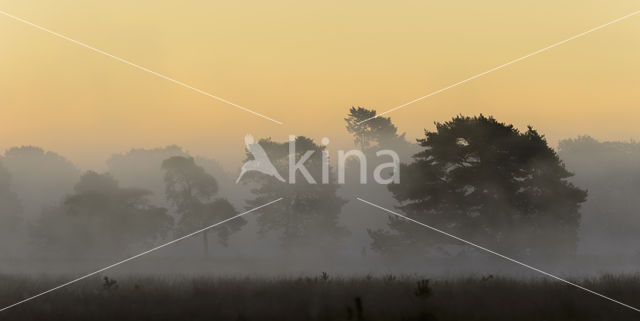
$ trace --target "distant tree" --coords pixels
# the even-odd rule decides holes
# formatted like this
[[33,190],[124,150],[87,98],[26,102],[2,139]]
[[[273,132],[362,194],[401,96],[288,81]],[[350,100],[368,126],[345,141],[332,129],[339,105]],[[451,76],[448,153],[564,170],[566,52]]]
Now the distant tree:
[[22,221],[22,205],[16,193],[11,189],[11,177],[9,173],[0,161],[0,240],[3,240],[1,244],[7,244],[4,240],[8,240],[15,234],[14,232]]
[[195,164],[194,159],[190,157],[186,157],[174,156],[162,162],[162,168],[165,172],[164,180],[166,188],[165,192],[167,199],[173,203],[180,213],[188,212],[193,202],[202,202],[210,200],[218,191],[218,186],[214,177],[205,172],[203,168]]
[[28,146],[8,148],[2,161],[12,178],[12,189],[19,195],[22,202],[25,214],[33,218],[40,214],[42,207],[54,205],[64,196],[72,192],[74,184],[78,181],[81,173],[73,164],[63,157],[53,152],[45,151],[38,147]]
[[205,169],[206,172],[215,177],[218,184],[219,190],[217,196],[219,198],[225,198],[234,205],[234,207],[239,208],[245,205],[245,200],[251,197],[250,190],[241,184],[235,184],[236,177],[227,172],[223,167],[220,162],[215,159],[211,158],[196,156],[194,159],[195,163]]
[[[243,179],[244,183],[249,182],[254,186],[253,192],[257,197],[247,203],[252,207],[258,206],[282,197],[283,200],[261,210],[264,213],[257,218],[261,233],[273,232],[279,234],[283,247],[288,251],[298,248],[304,248],[305,243],[309,244],[324,245],[329,247],[348,234],[346,229],[338,225],[339,214],[346,201],[337,196],[338,185],[334,182],[329,167],[327,174],[331,179],[327,184],[322,183],[322,153],[324,147],[316,145],[311,139],[300,136],[295,139],[295,159],[297,163],[306,152],[313,151],[311,155],[303,164],[317,184],[309,183],[300,171],[296,172],[295,184],[288,181],[282,182],[275,177],[258,172],[248,172]],[[261,139],[258,143],[265,151],[273,165],[283,177],[288,178],[289,166],[289,142],[275,142],[270,139]],[[247,153],[247,160],[253,160],[253,154]]]
[[[178,224],[179,231],[185,233],[200,229],[238,214],[231,204],[225,199],[219,199],[209,202],[218,191],[218,186],[214,177],[205,172],[203,168],[195,164],[194,159],[180,156],[175,156],[163,161],[162,168],[165,172],[164,180],[166,185],[166,198],[175,206],[180,217]],[[229,235],[238,231],[247,222],[242,218],[238,218],[214,229],[218,236],[221,244],[226,245]],[[208,254],[208,229],[202,233],[204,255]]]
[[[397,155],[401,161],[409,161],[412,155],[418,152],[418,144],[407,142],[405,133],[398,134],[398,128],[394,125],[389,117],[376,117],[376,110],[359,107],[352,107],[349,111],[349,115],[345,118],[347,131],[354,136],[354,142],[366,156],[368,169],[372,169],[384,162],[388,162],[390,160],[383,157],[379,158],[376,153],[385,150],[391,150]],[[347,171],[346,178],[347,185],[349,184],[360,181],[359,168],[363,165],[355,158],[349,158],[346,162]],[[383,178],[389,177],[393,174],[388,170],[381,172]],[[376,187],[370,186],[369,189]],[[357,187],[360,190],[362,186]]]
[[[125,153],[117,154],[112,155],[107,162],[109,172],[117,179],[121,186],[126,187],[137,187],[149,190],[154,193],[149,198],[152,203],[159,206],[170,207],[171,205],[165,197],[165,193],[164,172],[161,167],[163,161],[174,156],[191,157],[184,149],[176,145],[170,145],[164,147],[145,149],[138,148],[132,149]],[[219,162],[211,158],[193,156],[195,163],[199,166],[203,167],[206,172],[215,177],[218,185],[218,197],[224,197],[238,204],[242,203],[249,193],[247,190],[239,190],[239,186],[235,184],[233,180],[224,169]]]
[[[346,130],[354,136],[354,143],[362,150],[364,150],[370,146],[373,134],[373,130],[371,122],[376,115],[376,111],[367,109],[362,107],[351,107],[349,114],[345,120],[347,123]],[[365,121],[369,119],[372,120]],[[364,121],[367,122],[360,123]]]
[[[389,189],[397,200],[403,203],[400,207],[409,217],[492,249],[508,253],[529,254],[569,254],[574,252],[577,244],[577,232],[580,218],[579,207],[586,198],[586,192],[576,187],[566,180],[573,175],[566,170],[558,156],[548,145],[543,136],[530,127],[526,132],[520,132],[511,125],[498,122],[494,118],[481,115],[476,117],[458,116],[445,123],[436,123],[436,132],[426,131],[426,138],[419,141],[424,150],[414,156],[414,162],[401,165],[401,183],[389,185]],[[381,231],[370,231],[374,249],[391,251],[395,249],[450,244],[458,244],[455,240],[431,233],[415,224],[398,218],[390,218],[389,226],[393,232]]]
[[173,225],[173,219],[167,213],[166,209],[148,205],[146,197],[150,194],[146,190],[130,188],[120,188],[117,181],[108,174],[100,174],[90,171],[83,174],[79,182],[75,185],[73,194],[66,197],[62,204],[46,209],[33,227],[33,233],[36,239],[46,248],[53,247],[73,254],[82,253],[102,253],[120,252],[127,249],[133,245],[148,245],[165,237]]
[[416,143],[411,143],[406,140],[405,133],[398,134],[398,129],[393,123],[389,117],[375,117],[377,113],[375,109],[368,109],[361,107],[352,107],[349,111],[349,115],[345,118],[347,131],[354,136],[354,142],[363,152],[373,148],[378,150],[385,149],[390,149],[394,151],[403,158],[407,158],[418,151]]
[[137,187],[149,190],[154,194],[150,196],[150,199],[155,205],[168,207],[170,206],[165,197],[165,185],[163,179],[164,173],[161,167],[163,161],[174,156],[181,156],[186,157],[190,156],[180,147],[175,145],[171,145],[166,147],[147,149],[132,149],[125,153],[112,155],[107,161],[109,173],[113,175],[123,187]]

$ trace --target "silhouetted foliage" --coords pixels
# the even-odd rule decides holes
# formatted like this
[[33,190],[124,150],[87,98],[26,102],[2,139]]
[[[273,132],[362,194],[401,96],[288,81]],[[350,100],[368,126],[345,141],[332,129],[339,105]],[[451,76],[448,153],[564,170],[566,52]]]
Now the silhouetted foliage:
[[[132,149],[126,153],[116,154],[112,155],[107,162],[109,167],[109,171],[119,182],[124,187],[137,187],[146,189],[154,192],[149,198],[152,203],[159,206],[170,207],[170,203],[165,197],[166,186],[164,180],[164,171],[161,167],[163,161],[174,156],[191,157],[184,149],[176,145],[170,145],[165,147],[146,149]],[[250,192],[241,189],[225,171],[221,164],[216,159],[194,156],[194,160],[195,164],[203,168],[205,172],[215,177],[218,187],[218,191],[217,196],[226,198],[237,204],[242,204],[242,202]]]
[[376,117],[376,110],[372,109],[368,109],[361,107],[352,107],[349,111],[348,117],[344,119],[347,123],[346,130],[354,136],[354,143],[364,151],[375,146],[379,149],[394,149],[399,155],[403,155],[409,148],[413,152],[414,150],[405,139],[405,132],[399,135],[397,127],[392,123],[389,117]]
[[[308,182],[300,171],[296,172],[295,183],[282,182],[272,176],[257,172],[248,172],[246,177],[255,187],[252,191],[257,197],[247,203],[251,207],[255,207],[282,197],[284,199],[261,210],[264,214],[258,216],[257,220],[262,233],[273,232],[278,233],[283,245],[286,249],[312,244],[321,248],[335,246],[339,240],[348,234],[345,228],[338,225],[338,219],[342,206],[347,202],[336,195],[338,186],[334,181],[334,175],[328,173],[329,183],[321,185],[322,173],[322,159],[321,155],[324,147],[315,144],[311,139],[300,136],[295,139],[295,159],[296,163],[308,151],[314,151],[304,163],[310,174],[318,184],[312,184]],[[289,142],[278,143],[268,139],[261,139],[258,143],[266,152],[270,160],[279,173],[289,173]],[[254,156],[248,153],[246,158],[251,161]]]
[[79,179],[81,172],[70,162],[63,157],[53,152],[45,151],[39,147],[29,146],[8,148],[2,161],[12,177],[12,188],[19,196],[23,204],[24,213],[33,218],[40,214],[42,207],[56,204],[62,197],[71,192],[74,185]]
[[173,225],[173,220],[167,213],[166,209],[148,205],[146,198],[150,193],[145,190],[119,187],[117,181],[108,174],[100,174],[90,171],[84,174],[74,188],[75,193],[67,197],[61,205],[49,208],[43,212],[41,217],[37,221],[32,232],[44,247],[48,249],[65,251],[71,254],[86,254],[93,251],[96,255],[109,254],[116,252],[121,252],[136,246],[148,246],[156,241],[166,237]]
[[[195,164],[194,159],[189,157],[174,156],[162,162],[161,166],[165,173],[164,179],[166,186],[166,197],[176,208],[180,217],[178,223],[178,232],[187,233],[195,231],[238,214],[231,204],[225,199],[219,199],[209,202],[218,191],[218,184],[214,177],[205,172],[203,168]],[[241,217],[230,221],[225,225],[211,229],[217,233],[220,243],[226,246],[228,238],[231,234],[239,230],[247,222]],[[208,252],[208,229],[202,233],[203,237],[203,250],[206,256]]]
[[[508,253],[549,255],[574,253],[577,243],[577,233],[580,215],[578,210],[581,203],[585,201],[586,192],[566,181],[572,174],[566,170],[556,153],[549,147],[543,136],[530,127],[526,132],[520,132],[511,125],[500,123],[493,118],[481,115],[476,117],[458,116],[445,123],[436,123],[436,132],[426,131],[426,138],[418,140],[424,150],[414,156],[414,162],[401,166],[401,183],[389,185],[389,189],[397,200],[403,203],[400,207],[409,217],[495,250]],[[393,216],[388,224],[393,232],[381,231],[370,231],[375,249],[385,251],[408,248],[423,248],[427,246],[458,245],[456,240],[432,233],[416,224]]]
[[[397,127],[392,123],[390,117],[375,117],[376,113],[375,109],[368,109],[361,107],[353,107],[349,109],[349,113],[345,119],[347,131],[353,135],[355,145],[359,147],[366,157],[367,171],[370,171],[379,165],[393,160],[386,156],[382,156],[378,157],[378,152],[385,150],[390,150],[399,156],[400,161],[409,161],[411,156],[419,151],[418,145],[407,141],[405,137],[405,132],[399,135]],[[360,182],[360,170],[362,165],[356,157],[352,157],[346,160],[346,178],[345,182],[349,184]],[[393,173],[388,169],[381,171],[381,176],[385,178],[391,177]],[[357,189],[362,189],[363,186],[358,186]]]
[[11,181],[11,177],[9,173],[0,161],[0,241],[3,247],[9,243],[8,241],[13,237],[22,220],[22,205],[16,193],[12,190]]
[[119,288],[118,282],[114,279],[107,277],[109,276],[104,276],[103,279],[103,290],[107,292],[110,292],[118,290]]
[[[119,276],[117,282],[111,278],[94,277],[50,295],[39,297],[37,303],[4,311],[5,319],[13,321],[38,321],[42,320],[87,321],[191,320],[198,321],[220,320],[281,321],[320,320],[417,321],[464,321],[469,320],[512,321],[569,320],[592,321],[612,320],[619,321],[634,321],[638,319],[637,312],[590,294],[551,280],[534,278],[497,278],[488,284],[476,277],[455,277],[433,279],[428,286],[432,294],[425,300],[414,292],[417,283],[423,276],[398,276],[397,282],[386,282],[380,278],[338,277],[332,282],[310,282],[307,277],[282,277],[278,278],[190,276]],[[578,278],[574,282],[605,293],[615,293],[615,299],[624,302],[637,302],[640,289],[640,276],[605,276],[593,278]],[[28,293],[35,293],[58,285],[69,278],[34,278],[0,275],[0,301],[12,302]],[[63,317],[51,318],[52,313]],[[52,312],[52,306],[60,311]],[[117,284],[119,289],[111,291]]]
[[168,207],[170,204],[166,201],[165,194],[164,172],[161,167],[163,161],[174,156],[181,156],[188,157],[188,155],[181,147],[174,145],[170,145],[162,148],[144,149],[132,149],[126,153],[113,155],[106,161],[110,172],[119,182],[123,187],[137,187],[146,189],[154,192],[150,197],[154,204]]
[[425,299],[429,298],[432,294],[432,290],[429,284],[431,280],[427,279],[423,279],[416,282],[416,287],[414,291],[415,296],[421,299]]
[[[371,110],[361,107],[352,107],[349,111],[349,115],[345,120],[347,123],[346,130],[354,136],[354,143],[363,150],[369,147],[374,135],[371,121],[372,121],[376,114],[376,110]],[[371,120],[362,124],[359,123],[371,118]]]

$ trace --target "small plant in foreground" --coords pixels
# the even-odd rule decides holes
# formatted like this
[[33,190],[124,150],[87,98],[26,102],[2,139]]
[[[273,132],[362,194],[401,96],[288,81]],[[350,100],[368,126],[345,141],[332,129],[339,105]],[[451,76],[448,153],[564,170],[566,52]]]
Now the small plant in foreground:
[[415,290],[414,291],[415,296],[422,299],[426,299],[432,295],[432,290],[429,284],[431,280],[427,279],[424,279],[417,282],[417,286]]
[[114,279],[112,279],[107,276],[106,275],[103,279],[103,284],[102,286],[105,291],[113,291],[118,289],[119,287],[116,280]]
[[351,306],[347,306],[347,320],[354,320],[355,316],[355,320],[362,321],[364,320],[363,309],[362,300],[359,296],[354,299],[355,307],[355,313],[354,315],[354,310]]
[[395,275],[391,274],[387,274],[383,276],[384,283],[385,282],[392,282],[396,280],[398,278]]
[[488,281],[494,278],[494,276],[490,274],[491,275],[486,276],[482,276],[481,279],[483,281]]

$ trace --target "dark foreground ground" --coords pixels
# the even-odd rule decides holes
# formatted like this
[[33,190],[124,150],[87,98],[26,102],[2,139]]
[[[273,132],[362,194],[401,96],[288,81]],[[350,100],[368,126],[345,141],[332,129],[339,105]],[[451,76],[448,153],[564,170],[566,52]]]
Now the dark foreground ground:
[[[425,278],[389,275],[381,277],[340,278],[325,274],[312,277],[277,279],[251,278],[151,277],[131,277],[112,280],[103,276],[85,280],[0,313],[0,320],[118,320],[343,320],[640,320],[640,313],[559,282],[539,279],[526,281],[485,276],[440,280],[429,280]],[[586,287],[633,306],[640,307],[640,276],[605,276],[595,279],[573,280]],[[63,280],[0,276],[0,305],[3,307],[58,284]]]

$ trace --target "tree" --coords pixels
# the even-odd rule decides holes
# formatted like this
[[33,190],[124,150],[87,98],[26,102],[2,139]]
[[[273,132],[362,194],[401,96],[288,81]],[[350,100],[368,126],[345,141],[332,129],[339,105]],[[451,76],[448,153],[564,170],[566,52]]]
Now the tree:
[[218,192],[218,186],[214,177],[205,172],[203,168],[195,164],[194,159],[190,157],[175,156],[163,161],[161,167],[165,172],[164,180],[165,182],[165,192],[167,199],[175,205],[179,213],[187,213],[194,202],[203,202],[208,200]]
[[0,239],[3,245],[9,243],[4,240],[9,240],[13,238],[18,227],[22,221],[21,214],[22,216],[22,205],[16,193],[11,189],[11,177],[9,173],[2,163],[0,163]]
[[3,160],[5,166],[12,178],[12,189],[20,196],[23,206],[25,216],[33,218],[38,216],[42,207],[53,205],[66,195],[73,191],[73,187],[80,177],[81,173],[73,164],[63,157],[53,152],[45,151],[41,148],[32,146],[22,146],[8,149]]
[[352,107],[349,111],[347,118],[345,118],[347,131],[354,136],[354,142],[363,152],[374,147],[378,149],[391,149],[397,152],[401,156],[409,156],[417,151],[413,144],[410,143],[406,140],[405,133],[398,134],[398,129],[393,123],[389,117],[375,117],[377,113],[375,109],[368,109],[361,107]]
[[362,107],[351,107],[348,117],[344,119],[347,123],[346,130],[354,136],[354,142],[363,151],[370,146],[370,142],[373,134],[373,130],[371,121],[375,121],[376,111],[367,109]]
[[161,167],[163,161],[174,156],[181,156],[188,157],[188,155],[181,147],[174,145],[170,145],[162,148],[144,149],[132,149],[125,153],[112,155],[107,162],[109,172],[114,176],[122,186],[129,187],[137,187],[149,190],[154,194],[150,196],[150,201],[154,204],[160,206],[169,207],[171,204],[167,202],[164,194],[165,186],[163,179],[164,173]]
[[[255,187],[252,191],[257,197],[247,203],[252,207],[258,206],[282,197],[283,200],[261,210],[265,214],[258,216],[257,220],[262,234],[270,232],[278,234],[285,250],[290,251],[296,248],[304,248],[305,242],[316,245],[325,245],[329,248],[342,238],[348,234],[345,228],[338,225],[339,214],[346,201],[337,196],[338,185],[331,181],[322,184],[322,154],[324,147],[316,145],[311,139],[301,136],[295,138],[295,162],[299,161],[308,151],[313,153],[303,164],[317,183],[310,183],[300,171],[296,171],[295,184],[290,181],[282,182],[275,177],[258,172],[249,172],[245,175],[246,179],[245,183],[249,182]],[[267,154],[269,159],[279,173],[289,173],[289,164],[290,142],[277,143],[269,139],[261,139],[258,143]],[[254,160],[253,155],[247,152],[247,160]],[[327,168],[327,177],[333,177],[330,173],[331,169]]]
[[[189,157],[175,156],[162,162],[161,168],[165,171],[166,198],[174,205],[180,217],[178,224],[178,230],[183,233],[191,232],[231,217],[237,214],[232,205],[225,199],[217,199],[212,202],[208,201],[219,191],[216,179],[210,175],[201,167],[195,164],[194,159]],[[229,235],[239,230],[247,222],[242,218],[238,218],[214,229],[218,236],[221,244],[226,245]],[[204,256],[208,255],[208,229],[202,232]]]
[[[354,136],[354,142],[366,157],[368,168],[375,168],[386,159],[377,157],[377,153],[386,150],[392,151],[397,155],[401,161],[409,161],[412,155],[418,152],[418,145],[407,141],[404,133],[398,135],[398,128],[394,125],[389,117],[376,117],[376,110],[359,107],[351,107],[347,118],[345,118],[347,131]],[[346,163],[347,171],[346,180],[347,184],[351,184],[360,181],[359,169],[363,166],[357,158],[349,158]],[[386,170],[381,173],[384,178],[389,177],[393,174],[390,170]],[[358,186],[356,190],[361,190],[363,186]],[[375,185],[368,188],[377,189]],[[386,189],[382,190],[386,193]]]
[[32,232],[45,248],[62,250],[74,255],[80,253],[86,254],[90,252],[103,254],[118,253],[136,245],[148,246],[158,240],[166,237],[173,225],[173,219],[167,213],[166,209],[149,205],[146,197],[151,193],[145,190],[132,188],[120,188],[117,181],[110,175],[88,171],[81,177],[79,182],[74,186],[74,193],[66,197],[62,204],[44,210],[41,217],[37,220]]
[[[149,198],[153,205],[168,207],[172,205],[166,200],[165,193],[164,172],[161,167],[163,161],[174,156],[191,157],[183,148],[175,145],[170,145],[165,147],[146,149],[132,149],[125,153],[117,154],[112,155],[107,162],[109,172],[117,179],[121,186],[126,187],[137,187],[149,190],[153,193]],[[203,167],[206,172],[215,177],[218,187],[218,197],[224,197],[237,204],[243,204],[244,200],[249,193],[248,191],[238,190],[239,186],[235,184],[233,180],[216,159],[194,156],[194,162],[199,166]]]
[[401,141],[406,142],[404,133],[399,136],[397,127],[392,123],[389,117],[376,116],[377,112],[373,109],[368,109],[361,107],[352,107],[349,111],[347,118],[345,118],[347,131],[354,136],[354,143],[359,146],[363,151],[372,146],[384,147],[394,145]]
[[[498,122],[494,118],[481,115],[474,117],[458,116],[445,123],[436,123],[436,132],[425,131],[426,137],[418,141],[424,150],[415,155],[413,163],[401,165],[401,183],[388,186],[395,199],[401,202],[400,208],[410,217],[468,240],[498,251],[515,254],[569,254],[574,252],[576,247],[580,204],[586,200],[586,193],[566,180],[573,175],[567,171],[555,151],[550,148],[543,136],[530,127],[524,133],[511,126]],[[389,224],[392,231],[370,231],[375,249],[391,251],[403,247],[438,246],[442,249],[444,244],[458,244],[455,240],[441,236],[434,236],[415,224],[398,218],[391,218]]]

